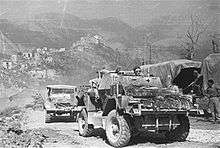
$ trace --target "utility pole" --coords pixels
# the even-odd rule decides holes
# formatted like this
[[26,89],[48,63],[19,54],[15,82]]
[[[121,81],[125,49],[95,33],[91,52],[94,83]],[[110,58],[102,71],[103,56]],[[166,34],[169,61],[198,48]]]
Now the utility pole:
[[[147,60],[148,64],[152,64],[152,45],[151,44],[153,43],[150,42],[150,38],[152,34],[151,33],[147,34],[144,38],[145,42],[145,55],[148,50],[149,52],[149,60]],[[145,63],[146,61],[144,57]],[[145,56],[146,58],[146,55]]]

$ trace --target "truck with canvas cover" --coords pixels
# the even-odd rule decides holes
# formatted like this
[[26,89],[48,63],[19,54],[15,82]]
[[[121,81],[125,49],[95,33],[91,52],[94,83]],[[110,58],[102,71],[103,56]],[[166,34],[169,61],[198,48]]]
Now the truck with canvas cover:
[[66,114],[69,114],[71,118],[76,118],[78,107],[77,109],[78,103],[78,89],[76,86],[64,85],[49,85],[45,88],[47,88],[47,97],[44,104],[45,112],[46,110],[45,121],[46,123],[51,122],[53,118],[54,117]]
[[[176,141],[183,141],[188,137],[190,125],[189,126],[188,112],[191,108],[191,104],[187,97],[174,91],[163,87],[159,77],[152,77],[136,76],[133,74],[126,74],[126,72],[119,73],[109,72],[100,79],[98,90],[99,97],[96,101],[100,100],[101,104],[94,104],[88,96],[85,100],[85,108],[83,108],[79,114],[78,122],[79,128],[79,134],[83,136],[89,136],[95,128],[102,128],[105,130],[107,138],[110,144],[115,147],[119,147],[126,146],[135,135],[144,130],[157,133],[164,133],[169,140]],[[97,108],[96,105],[100,105]]]
[[145,65],[141,66],[141,70],[146,77],[149,73],[149,75],[153,75],[157,77],[160,77],[163,87],[167,87],[167,76],[170,75],[171,77],[172,83],[173,83],[178,86],[178,87],[183,89],[193,81],[193,72],[194,70],[201,71],[201,69],[202,63],[199,61],[195,61],[183,59],[178,59],[180,60],[173,60],[155,64]]
[[149,75],[153,75],[160,78],[162,83],[163,87],[170,87],[167,85],[170,85],[170,81],[168,77],[169,76],[171,77],[171,81],[172,85],[174,85],[178,86],[178,88],[182,90],[183,94],[188,95],[191,99],[191,101],[194,105],[190,112],[191,115],[204,115],[203,110],[199,109],[199,104],[195,101],[198,100],[202,97],[202,87],[203,83],[202,79],[199,79],[198,83],[197,83],[200,89],[194,89],[197,87],[193,87],[192,83],[196,78],[194,74],[195,70],[199,73],[201,73],[202,62],[198,61],[189,60],[183,59],[177,59],[179,60],[174,60],[153,64],[140,66],[142,71],[145,76]]
[[[220,92],[220,53],[214,53],[209,55],[203,60],[203,63],[201,72],[203,76],[203,88],[205,91],[208,87],[208,80],[213,80],[214,82],[215,87],[217,88],[218,92]],[[198,101],[199,107],[204,110],[207,111],[207,116],[210,115],[208,111],[210,111],[210,102],[211,102],[209,97],[205,96],[199,100]],[[220,112],[220,108],[218,107],[216,107],[215,111],[218,112]],[[216,102],[216,106],[220,106],[220,102]]]
[[211,54],[204,59],[203,62],[202,69],[203,81],[204,83],[203,84],[204,90],[207,89],[207,83],[209,79],[213,79],[215,83],[215,84],[219,89],[220,87],[220,53],[213,53],[215,54]]

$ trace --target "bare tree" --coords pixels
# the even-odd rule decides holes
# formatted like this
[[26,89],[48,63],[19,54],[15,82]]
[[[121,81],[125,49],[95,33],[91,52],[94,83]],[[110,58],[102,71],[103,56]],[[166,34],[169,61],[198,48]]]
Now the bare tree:
[[208,24],[203,20],[202,20],[201,16],[196,14],[192,14],[190,17],[189,25],[185,34],[184,39],[182,46],[186,51],[186,58],[190,60],[194,58],[196,51],[199,47],[200,47],[199,42],[203,34],[207,30]]

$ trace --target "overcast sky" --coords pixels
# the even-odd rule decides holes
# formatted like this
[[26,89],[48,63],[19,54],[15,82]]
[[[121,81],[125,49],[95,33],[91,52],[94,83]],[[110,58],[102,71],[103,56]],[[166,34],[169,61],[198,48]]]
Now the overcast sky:
[[135,26],[147,24],[152,18],[156,18],[161,16],[168,15],[179,16],[177,15],[185,14],[191,11],[201,10],[205,10],[211,6],[209,5],[217,5],[218,0],[0,0],[0,17],[7,14],[8,16],[13,15],[16,17],[22,17],[23,15],[40,13],[46,11],[50,12],[70,13],[74,15],[82,18],[91,19],[97,19],[109,17],[116,17],[122,20],[132,26]]

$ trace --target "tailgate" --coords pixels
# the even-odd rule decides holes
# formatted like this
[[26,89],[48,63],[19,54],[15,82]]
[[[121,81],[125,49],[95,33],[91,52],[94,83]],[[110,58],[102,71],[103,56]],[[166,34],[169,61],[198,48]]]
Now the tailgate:
[[178,108],[161,108],[151,107],[149,108],[147,107],[143,104],[136,104],[135,106],[134,104],[130,112],[132,112],[133,115],[145,115],[154,114],[158,115],[163,114],[188,114],[189,110]]

